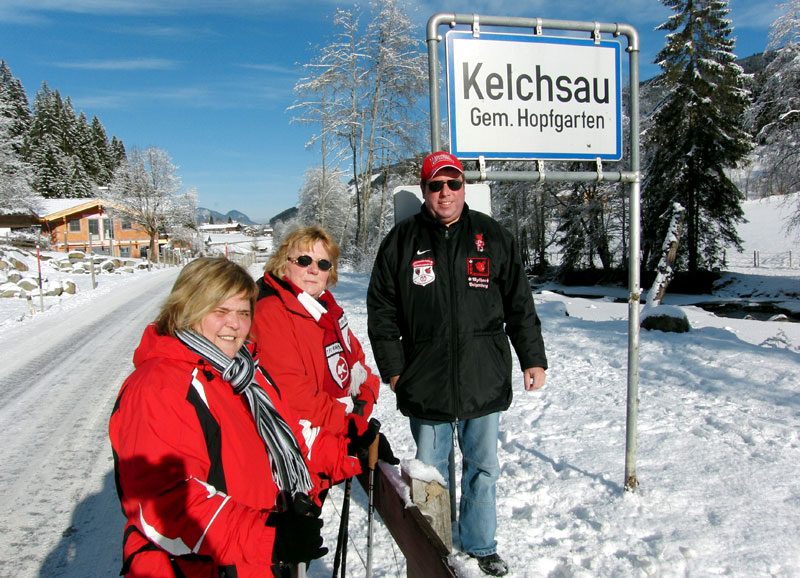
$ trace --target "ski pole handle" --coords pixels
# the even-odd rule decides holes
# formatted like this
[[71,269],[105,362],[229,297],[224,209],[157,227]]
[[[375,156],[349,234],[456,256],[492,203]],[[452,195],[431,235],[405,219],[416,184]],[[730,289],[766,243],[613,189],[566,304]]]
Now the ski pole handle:
[[380,430],[381,424],[377,419],[373,418],[369,422],[369,429],[375,432],[375,437],[368,449],[368,468],[373,471],[378,460],[379,446]]
[[368,466],[370,470],[374,470],[378,460],[379,448],[379,438],[377,435],[375,439],[369,447],[368,454]]

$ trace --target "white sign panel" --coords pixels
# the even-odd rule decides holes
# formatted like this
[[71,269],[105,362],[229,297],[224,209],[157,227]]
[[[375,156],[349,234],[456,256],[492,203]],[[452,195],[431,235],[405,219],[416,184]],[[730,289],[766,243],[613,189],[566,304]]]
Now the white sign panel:
[[622,156],[621,72],[620,42],[567,37],[550,37],[482,32],[477,38],[469,31],[449,31],[446,45],[448,101],[451,153],[460,158],[528,159],[619,160]]

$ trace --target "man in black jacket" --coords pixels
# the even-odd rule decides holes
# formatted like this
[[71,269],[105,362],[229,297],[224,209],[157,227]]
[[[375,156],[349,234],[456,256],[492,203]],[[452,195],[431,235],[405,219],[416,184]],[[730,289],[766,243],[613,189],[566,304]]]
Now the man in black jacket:
[[499,413],[509,408],[512,399],[510,339],[523,371],[526,391],[543,387],[547,365],[540,324],[515,240],[500,224],[482,213],[470,211],[465,203],[463,167],[458,159],[446,152],[436,152],[425,158],[420,176],[424,202],[419,213],[394,226],[382,243],[375,262],[367,296],[369,338],[381,376],[392,385],[400,411],[409,418],[419,460],[435,467],[448,480],[448,458],[456,428],[462,455],[462,472],[459,534],[462,550],[476,558],[483,572],[500,577],[509,571],[496,549],[496,482],[500,471],[497,455]]

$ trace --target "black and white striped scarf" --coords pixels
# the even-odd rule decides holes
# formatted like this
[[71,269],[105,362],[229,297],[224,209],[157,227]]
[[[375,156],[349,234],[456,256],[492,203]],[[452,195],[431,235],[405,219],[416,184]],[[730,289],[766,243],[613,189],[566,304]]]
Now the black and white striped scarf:
[[271,400],[255,379],[257,364],[246,346],[242,346],[233,360],[205,337],[190,329],[176,332],[176,337],[193,352],[199,355],[220,373],[223,380],[229,383],[237,395],[242,394],[246,397],[259,433],[265,444],[270,461],[273,478],[280,491],[289,493],[292,498],[299,493],[308,494],[313,486],[310,476],[299,445],[290,427],[275,408]]

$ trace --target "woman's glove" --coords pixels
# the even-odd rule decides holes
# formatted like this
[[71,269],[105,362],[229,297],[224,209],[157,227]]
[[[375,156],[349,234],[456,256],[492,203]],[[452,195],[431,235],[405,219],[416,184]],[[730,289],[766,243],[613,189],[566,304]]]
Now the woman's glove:
[[380,424],[377,419],[371,418],[366,432],[359,434],[358,429],[355,421],[351,420],[348,427],[348,454],[353,455],[358,457],[362,464],[362,468],[366,469],[365,465],[368,458],[368,451],[370,446],[377,437],[378,439],[378,458],[392,465],[396,465],[401,462],[394,455],[388,440],[383,434],[379,432]]
[[398,465],[400,461],[394,454],[388,440],[383,433],[379,433],[378,458],[383,461],[391,465]]
[[272,555],[273,563],[300,563],[323,557],[329,551],[322,544],[321,530],[323,523],[319,516],[319,510],[315,509],[303,514],[291,510],[284,512],[275,512],[268,515],[266,526],[275,528],[275,537]]

